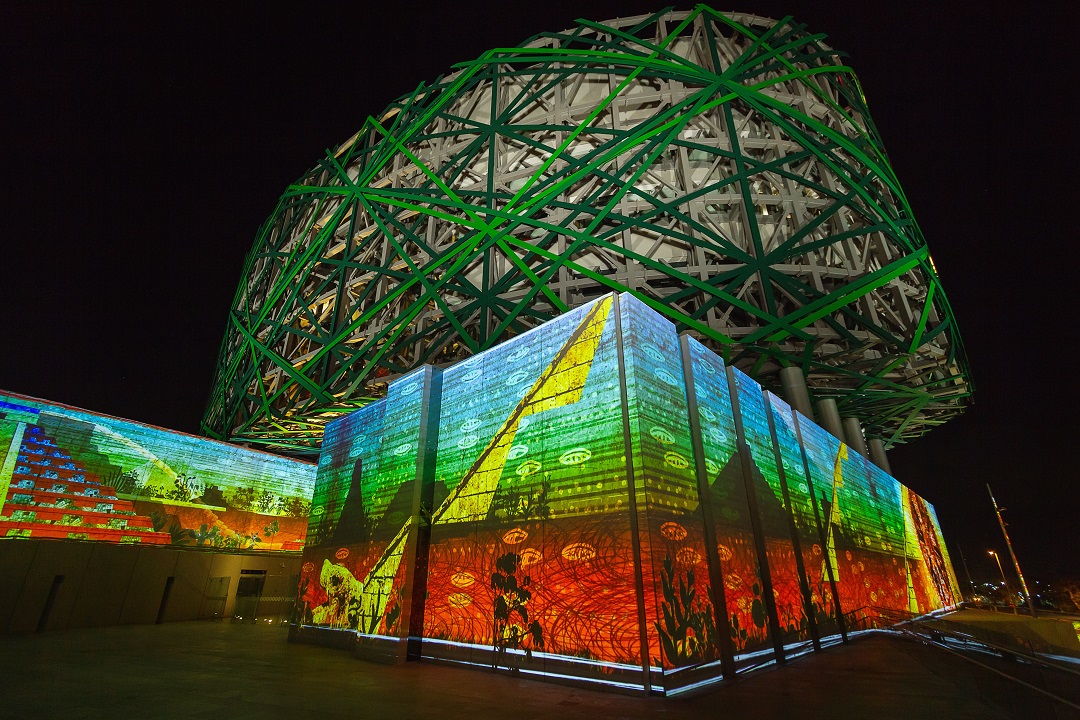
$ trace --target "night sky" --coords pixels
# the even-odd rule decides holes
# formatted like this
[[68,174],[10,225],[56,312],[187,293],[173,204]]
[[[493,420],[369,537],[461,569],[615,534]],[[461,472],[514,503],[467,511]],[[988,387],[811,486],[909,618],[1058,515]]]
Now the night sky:
[[[305,4],[133,4],[6,2],[0,8],[0,113],[4,247],[0,260],[0,388],[175,429],[196,433],[244,256],[286,186],[397,96],[494,46],[514,46],[537,32],[568,28],[577,17],[601,20],[656,11],[653,2],[542,2],[490,6],[445,3],[432,10],[413,2],[336,4],[313,11]],[[777,18],[790,14],[849,55],[897,173],[927,239],[958,321],[974,372],[976,400],[966,414],[889,455],[896,476],[936,505],[961,583],[967,587],[958,547],[977,581],[998,576],[986,549],[1006,550],[983,484],[990,482],[1006,512],[1017,552],[1029,580],[1080,574],[1080,469],[1074,455],[1077,433],[1076,301],[1067,277],[1080,202],[1065,172],[1077,162],[1073,111],[1066,109],[1080,56],[1064,37],[1080,24],[1080,3],[1047,4],[1030,11],[998,4],[744,1],[737,10]]]

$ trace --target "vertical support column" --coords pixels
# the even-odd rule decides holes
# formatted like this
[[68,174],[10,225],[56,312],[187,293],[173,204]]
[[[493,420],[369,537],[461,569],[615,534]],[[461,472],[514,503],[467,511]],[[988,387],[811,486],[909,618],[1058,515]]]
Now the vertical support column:
[[44,632],[48,627],[49,622],[53,607],[61,585],[65,578],[65,575],[55,575],[45,602],[38,620],[35,632],[40,633]]
[[749,507],[762,587],[762,595],[770,628],[776,661],[781,664],[786,662],[783,644],[783,629],[779,621],[767,555],[767,547],[753,475],[754,460],[746,440],[740,407],[739,389],[732,368],[727,367],[726,371],[737,437],[737,446]]
[[714,620],[719,636],[722,672],[725,679],[733,679],[736,674],[734,651],[726,602],[722,568],[717,547],[716,527],[711,499],[711,480],[706,469],[705,452],[696,389],[687,335],[681,335],[680,340],[680,351],[687,394],[689,416],[705,543],[706,557],[709,573],[711,601],[714,609]]
[[413,521],[407,546],[412,556],[407,558],[405,585],[406,596],[411,596],[411,602],[402,609],[407,615],[401,619],[400,628],[407,633],[404,658],[407,662],[421,659],[430,544],[438,441],[439,420],[441,409],[442,371],[427,365],[423,369],[424,387],[418,437],[417,476],[414,484],[411,510]]
[[818,424],[839,440],[844,441],[844,433],[837,405],[835,399],[831,398],[822,398],[817,403],[817,416]]
[[780,376],[784,398],[793,409],[813,420],[815,416],[813,410],[802,369],[794,366],[781,369]]
[[879,438],[869,438],[867,442],[870,460],[879,468],[891,476],[892,472],[886,453],[883,441]]
[[843,439],[847,445],[855,450],[864,457],[869,456],[861,425],[858,419],[853,417],[847,417],[842,420],[843,428]]
[[[840,599],[839,591],[833,565],[829,558],[827,537],[825,529],[825,523],[822,518],[814,486],[805,444],[802,433],[801,424],[797,413],[795,419],[795,430],[802,456],[803,465],[815,518],[823,560],[831,590],[837,626],[844,643],[848,641],[846,625]],[[833,405],[835,410],[835,401]]]
[[[639,629],[639,640],[641,649],[642,685],[644,691],[647,695],[652,692],[651,662],[649,654],[649,647],[644,585],[642,565],[639,511],[645,506],[644,478],[636,478],[634,471],[633,444],[631,440],[631,433],[628,400],[621,301],[620,295],[613,297],[613,306],[611,311],[616,323],[616,338],[620,387],[624,447],[626,456],[625,465],[627,476],[628,510],[634,568],[634,577]],[[640,499],[638,495],[639,485],[641,492]]]
[[[806,616],[813,647],[815,651],[821,651],[820,640],[811,598],[811,593],[807,577],[801,544],[794,515],[794,510],[787,481],[787,473],[784,467],[780,441],[776,428],[776,422],[768,391],[763,391],[769,431],[772,438],[780,485],[786,511],[792,545],[794,552],[799,585],[803,601],[803,610]],[[809,488],[809,473],[806,477]]]

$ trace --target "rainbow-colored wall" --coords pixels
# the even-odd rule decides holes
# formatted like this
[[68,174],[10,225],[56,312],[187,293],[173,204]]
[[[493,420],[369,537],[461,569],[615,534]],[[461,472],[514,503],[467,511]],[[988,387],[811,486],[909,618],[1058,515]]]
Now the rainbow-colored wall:
[[315,473],[313,464],[24,396],[0,392],[0,539],[30,538],[183,547],[217,552],[256,551],[298,554],[304,545]]
[[447,370],[422,368],[391,383],[387,397],[328,426],[319,463],[292,637],[353,646],[366,657],[436,659],[668,694],[817,646],[884,613],[921,613],[957,603],[960,594],[932,506],[688,336],[632,296],[610,294]]

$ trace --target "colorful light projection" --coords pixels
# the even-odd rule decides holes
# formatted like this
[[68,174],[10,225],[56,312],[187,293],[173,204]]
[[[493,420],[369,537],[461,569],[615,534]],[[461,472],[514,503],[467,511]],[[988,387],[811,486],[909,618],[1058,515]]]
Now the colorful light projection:
[[[868,616],[878,607],[923,611],[956,602],[944,546],[930,506],[815,427],[757,385],[630,295],[608,295],[447,370],[422,369],[391,382],[387,398],[329,425],[320,461],[292,637],[339,644],[355,634],[359,654],[387,658],[429,658],[669,693],[813,646],[842,630],[838,607]],[[914,606],[902,591],[910,568]]]
[[306,536],[315,465],[12,394],[0,395],[0,538],[43,538],[183,546],[213,550],[300,552]]
[[390,384],[386,399],[368,406],[328,426],[319,463],[317,484],[313,495],[309,536],[302,567],[294,628],[313,627],[357,632],[359,653],[381,659],[395,659],[407,649],[406,638],[421,636],[422,600],[425,594],[427,549],[435,485],[431,437],[439,411],[441,372],[426,366]]
[[825,558],[834,575],[841,607],[850,622],[872,620],[880,609],[903,612],[921,613],[958,603],[961,595],[932,507],[927,502],[806,418],[796,413],[797,426],[826,539]]

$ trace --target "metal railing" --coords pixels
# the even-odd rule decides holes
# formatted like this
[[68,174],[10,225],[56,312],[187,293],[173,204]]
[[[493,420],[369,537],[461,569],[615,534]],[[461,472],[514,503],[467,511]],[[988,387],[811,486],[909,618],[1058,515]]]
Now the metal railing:
[[867,606],[845,613],[849,631],[876,630],[903,634],[947,651],[1076,710],[1080,710],[1080,659],[1063,654],[1062,649],[1043,639],[1020,636],[1016,634],[957,621],[945,614],[919,615],[885,608]]

